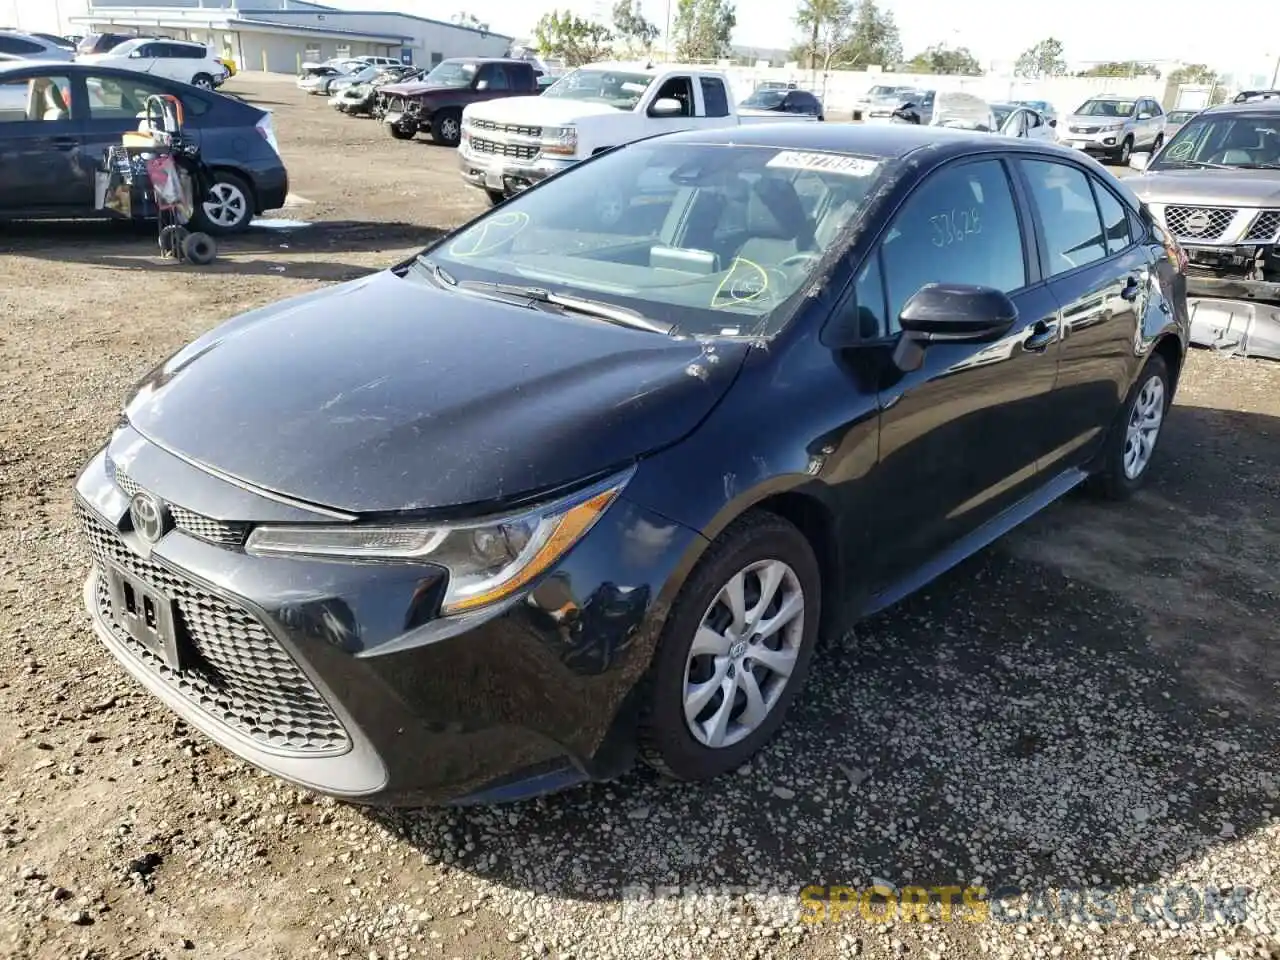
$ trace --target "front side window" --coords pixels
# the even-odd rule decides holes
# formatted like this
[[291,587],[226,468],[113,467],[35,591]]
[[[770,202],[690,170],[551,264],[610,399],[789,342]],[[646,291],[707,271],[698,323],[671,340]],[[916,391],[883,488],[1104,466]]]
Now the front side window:
[[659,89],[654,99],[654,103],[663,99],[673,99],[681,104],[681,111],[678,115],[682,117],[691,117],[695,115],[692,85],[689,77],[675,76],[667,79]]
[[999,159],[950,165],[931,175],[908,197],[881,241],[882,261],[888,296],[888,319],[890,333],[898,330],[897,318],[908,299],[929,282],[973,284],[1010,292],[1027,285],[1022,236],[1013,196],[1004,164]]
[[648,74],[605,70],[579,68],[567,73],[543,92],[540,96],[600,103],[625,111],[634,109],[654,78]]
[[1032,197],[1039,212],[1046,243],[1050,275],[1059,275],[1104,258],[1109,255],[1098,211],[1087,175],[1077,168],[1060,163],[1036,160],[1023,162]]
[[570,177],[556,178],[515,197],[448,240],[427,251],[424,256],[464,288],[475,283],[533,286],[566,295],[595,299],[674,324],[680,333],[716,336],[774,335],[790,314],[790,306],[824,254],[842,237],[840,227],[860,208],[883,166],[879,159],[744,145],[668,143],[657,140],[633,145],[584,164]]
[[1190,167],[1226,167],[1272,169],[1280,168],[1280,115],[1271,113],[1252,116],[1235,114],[1201,115],[1187,122],[1176,134],[1151,165],[1151,169],[1174,169]]
[[0,83],[0,123],[19,122],[53,122],[71,119],[71,87],[68,78],[57,76],[41,76],[32,78],[10,80]]

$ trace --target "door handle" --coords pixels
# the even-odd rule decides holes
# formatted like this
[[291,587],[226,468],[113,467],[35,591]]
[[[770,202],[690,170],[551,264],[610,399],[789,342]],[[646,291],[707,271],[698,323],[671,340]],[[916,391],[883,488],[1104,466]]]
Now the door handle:
[[1140,279],[1135,275],[1129,275],[1126,281],[1125,285],[1120,294],[1121,298],[1127,301],[1132,301],[1136,299],[1140,290]]
[[64,151],[69,151],[75,149],[79,144],[79,138],[68,136],[62,136],[52,138],[53,145],[57,150]]
[[1058,339],[1059,323],[1055,321],[1042,321],[1036,323],[1031,333],[1024,341],[1023,346],[1026,352],[1043,352],[1049,345]]

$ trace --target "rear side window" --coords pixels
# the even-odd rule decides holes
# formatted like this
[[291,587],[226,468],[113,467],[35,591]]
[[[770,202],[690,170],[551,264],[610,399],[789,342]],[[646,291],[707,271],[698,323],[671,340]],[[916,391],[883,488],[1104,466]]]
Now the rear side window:
[[700,82],[707,117],[724,117],[729,115],[728,100],[723,82],[717,78],[701,77]]
[[950,165],[930,175],[905,201],[882,240],[882,265],[887,292],[888,332],[898,330],[897,319],[906,301],[928,282],[975,284],[1010,292],[1027,285],[1022,235],[1011,188],[1003,162],[994,159]]
[[0,34],[0,53],[10,54],[20,56],[43,53],[45,49],[41,44],[15,36],[7,36]]
[[1101,259],[1108,255],[1097,205],[1086,174],[1076,167],[1051,161],[1027,160],[1023,164],[1034,202],[1039,212],[1045,237],[1049,276],[1057,276]]

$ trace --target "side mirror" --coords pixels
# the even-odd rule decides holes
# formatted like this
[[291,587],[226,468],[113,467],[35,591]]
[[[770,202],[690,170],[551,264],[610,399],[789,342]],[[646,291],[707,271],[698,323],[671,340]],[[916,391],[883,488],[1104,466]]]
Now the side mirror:
[[489,87],[489,80],[480,80],[476,82],[475,87],[476,90],[487,90]]
[[667,117],[680,115],[683,111],[683,106],[680,101],[674,98],[659,98],[653,102],[648,111],[649,115],[655,117]]
[[142,50],[135,50],[129,54],[128,59],[142,59]]
[[1130,168],[1139,171],[1145,171],[1149,165],[1151,154],[1147,152],[1131,153],[1129,163]]
[[988,287],[960,284],[929,283],[921,287],[904,305],[899,317],[899,325],[903,332],[894,351],[893,362],[902,372],[910,372],[922,366],[925,346],[931,342],[978,343],[991,341],[1006,333],[1018,318],[1017,308],[1004,292]]
[[1146,112],[1142,112],[1137,115],[1137,119],[1141,121],[1150,120],[1153,116],[1153,114]]

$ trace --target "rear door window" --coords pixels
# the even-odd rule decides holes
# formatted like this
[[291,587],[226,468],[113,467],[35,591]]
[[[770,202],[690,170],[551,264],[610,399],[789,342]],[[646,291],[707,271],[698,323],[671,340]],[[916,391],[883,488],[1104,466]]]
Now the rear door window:
[[1056,276],[1105,258],[1108,254],[1100,216],[1087,175],[1077,167],[1052,161],[1024,160],[1021,164],[1026,174],[1032,198],[1039,212],[1045,239],[1049,276]]

